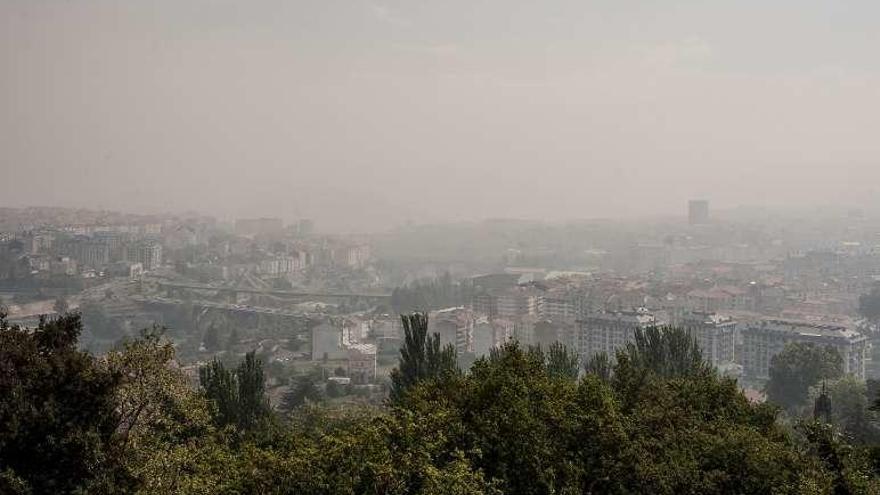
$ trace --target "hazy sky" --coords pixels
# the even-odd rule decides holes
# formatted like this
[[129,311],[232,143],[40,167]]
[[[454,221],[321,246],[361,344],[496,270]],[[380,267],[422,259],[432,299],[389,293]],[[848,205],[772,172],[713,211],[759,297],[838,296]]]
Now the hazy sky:
[[465,0],[0,0],[0,205],[56,205],[151,211],[195,209],[225,217],[263,215],[313,218],[326,228],[363,230],[412,220],[454,220],[489,217],[564,218],[679,213],[689,197],[708,197],[716,207],[815,203],[880,204],[876,186],[880,177],[880,1],[789,1]]

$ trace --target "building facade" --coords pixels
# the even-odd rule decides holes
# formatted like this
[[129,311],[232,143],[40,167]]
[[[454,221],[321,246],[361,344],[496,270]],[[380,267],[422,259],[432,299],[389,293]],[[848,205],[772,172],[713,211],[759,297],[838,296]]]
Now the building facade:
[[73,252],[77,261],[82,267],[101,268],[111,263],[110,248],[108,244],[99,240],[82,240],[75,243],[73,247]]
[[455,347],[456,354],[473,353],[473,334],[475,319],[472,312],[462,307],[453,307],[429,313],[428,326],[428,335],[439,334],[441,348],[451,344]]
[[568,291],[562,290],[551,290],[542,294],[538,300],[538,314],[540,318],[555,321],[574,321],[577,317],[577,295]]
[[127,252],[126,261],[134,263],[140,263],[145,271],[151,271],[158,268],[162,265],[163,253],[161,244],[150,241],[144,241],[127,246]]
[[636,329],[644,329],[665,324],[666,322],[648,310],[640,309],[633,311],[619,311],[595,313],[578,320],[574,341],[579,355],[584,362],[596,354],[604,352],[613,359],[617,351],[622,348],[628,343],[633,342]]
[[764,319],[743,326],[741,331],[743,343],[740,359],[746,377],[757,379],[768,379],[771,358],[784,349],[785,345],[791,343],[811,343],[823,346],[830,346],[836,349],[843,360],[844,372],[860,379],[865,379],[866,360],[869,348],[868,338],[843,325],[818,324],[793,320]]
[[358,343],[348,345],[348,375],[354,383],[364,384],[373,382],[375,380],[377,371],[377,347],[372,344],[366,344]]
[[326,360],[333,360],[344,359],[348,357],[348,353],[343,344],[343,329],[331,322],[327,321],[319,324],[312,328],[311,333],[311,353],[313,361]]
[[737,324],[733,318],[727,317],[714,313],[691,312],[684,315],[681,324],[696,340],[701,350],[704,360],[718,368],[725,368],[735,363],[735,355]]

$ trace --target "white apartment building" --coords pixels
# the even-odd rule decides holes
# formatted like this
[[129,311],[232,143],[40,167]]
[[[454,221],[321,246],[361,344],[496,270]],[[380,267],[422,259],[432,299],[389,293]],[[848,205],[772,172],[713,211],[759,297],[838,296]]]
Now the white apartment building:
[[701,350],[704,360],[718,368],[727,367],[735,363],[736,331],[736,321],[732,318],[713,313],[692,312],[684,315],[680,326],[689,331],[696,340]]

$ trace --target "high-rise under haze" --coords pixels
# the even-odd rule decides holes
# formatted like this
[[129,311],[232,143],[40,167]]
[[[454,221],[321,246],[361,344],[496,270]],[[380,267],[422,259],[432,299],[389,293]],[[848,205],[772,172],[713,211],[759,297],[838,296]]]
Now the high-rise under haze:
[[692,225],[701,225],[709,223],[709,202],[706,200],[691,200],[689,203],[688,214],[689,212],[689,223]]

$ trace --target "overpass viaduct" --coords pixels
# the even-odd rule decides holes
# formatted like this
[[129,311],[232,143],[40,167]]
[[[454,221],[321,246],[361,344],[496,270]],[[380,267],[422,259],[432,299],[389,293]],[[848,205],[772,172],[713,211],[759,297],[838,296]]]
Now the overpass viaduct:
[[283,290],[217,286],[206,284],[172,282],[168,281],[158,281],[154,284],[170,298],[180,297],[183,293],[189,291],[212,292],[218,295],[225,295],[227,300],[235,302],[241,294],[272,296],[280,298],[298,300],[313,300],[327,302],[354,301],[366,301],[376,304],[390,303],[391,295],[387,293],[369,292],[324,292]]

